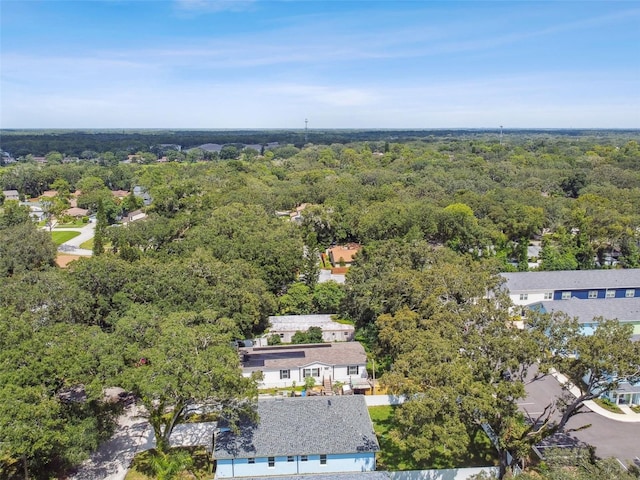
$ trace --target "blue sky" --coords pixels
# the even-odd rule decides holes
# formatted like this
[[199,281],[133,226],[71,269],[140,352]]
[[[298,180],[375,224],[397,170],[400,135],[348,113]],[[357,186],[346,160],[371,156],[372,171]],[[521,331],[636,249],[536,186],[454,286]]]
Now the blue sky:
[[494,128],[500,124],[508,128],[640,128],[640,1],[413,1],[213,0],[119,1],[0,0],[0,128],[303,128],[306,117],[310,128]]

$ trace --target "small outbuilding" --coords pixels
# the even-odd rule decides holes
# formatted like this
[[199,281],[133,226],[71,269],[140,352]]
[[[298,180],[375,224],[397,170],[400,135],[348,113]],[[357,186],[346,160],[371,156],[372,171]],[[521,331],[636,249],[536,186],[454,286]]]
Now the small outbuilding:
[[269,322],[270,326],[269,335],[278,335],[283,343],[290,343],[295,333],[299,331],[303,332],[307,331],[310,327],[317,327],[321,329],[324,342],[348,341],[352,341],[354,337],[354,326],[349,324],[342,324],[333,320],[331,315],[327,314],[318,314],[314,315],[295,315],[269,316]]

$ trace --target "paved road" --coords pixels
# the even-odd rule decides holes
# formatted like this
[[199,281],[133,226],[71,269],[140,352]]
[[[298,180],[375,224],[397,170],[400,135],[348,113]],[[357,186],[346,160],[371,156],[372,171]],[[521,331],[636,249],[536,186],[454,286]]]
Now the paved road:
[[[640,467],[640,422],[630,422],[631,417],[623,414],[613,414],[620,420],[615,420],[587,410],[588,413],[580,414],[572,418],[567,425],[567,430],[587,425],[591,427],[576,432],[572,432],[566,436],[557,438],[558,444],[567,444],[573,442],[588,444],[596,447],[596,454],[601,458],[613,457],[617,458],[625,465],[635,463]],[[528,383],[526,387],[528,395],[519,405],[522,410],[529,413],[532,417],[536,417],[551,400],[562,395],[563,391],[559,382],[553,376],[546,376],[541,379]],[[552,418],[558,419],[560,415],[556,412]]]

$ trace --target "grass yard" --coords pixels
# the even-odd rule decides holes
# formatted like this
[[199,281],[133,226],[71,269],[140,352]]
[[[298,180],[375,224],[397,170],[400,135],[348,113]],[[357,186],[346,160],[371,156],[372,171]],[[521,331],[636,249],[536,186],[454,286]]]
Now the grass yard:
[[[393,471],[400,470],[416,470],[436,468],[430,465],[418,464],[409,453],[404,452],[395,446],[389,437],[389,431],[395,427],[394,413],[398,406],[377,406],[368,408],[380,446],[380,451],[377,455],[377,469]],[[464,467],[498,465],[497,453],[484,433],[480,431],[467,450],[467,455],[453,462],[459,467]]]
[[54,243],[59,246],[65,242],[74,238],[80,234],[80,232],[70,231],[51,231],[52,238]]
[[596,398],[594,401],[596,404],[609,411],[613,413],[623,414],[622,410],[615,404],[609,400],[605,398]]
[[69,223],[58,223],[54,228],[54,229],[59,228],[81,228],[87,225],[87,222],[84,222],[80,219],[78,219],[74,221]]
[[[194,462],[191,467],[180,472],[174,477],[170,477],[180,480],[199,480],[212,479],[211,466],[206,450],[202,447],[185,447],[172,449],[168,456],[171,457],[172,453],[179,451],[187,452]],[[158,478],[152,466],[151,461],[152,457],[157,454],[155,449],[151,449],[137,454],[134,458],[125,478],[125,480],[153,480]]]
[[399,470],[415,470],[419,468],[411,457],[405,454],[393,445],[392,441],[388,438],[388,433],[395,424],[393,415],[396,408],[395,406],[376,406],[368,408],[370,416],[374,426],[374,430],[378,439],[380,446],[380,450],[377,455],[376,463],[379,470],[388,470],[392,471]]
[[89,250],[93,250],[94,239],[92,236],[92,238],[80,244],[80,248],[83,249]]

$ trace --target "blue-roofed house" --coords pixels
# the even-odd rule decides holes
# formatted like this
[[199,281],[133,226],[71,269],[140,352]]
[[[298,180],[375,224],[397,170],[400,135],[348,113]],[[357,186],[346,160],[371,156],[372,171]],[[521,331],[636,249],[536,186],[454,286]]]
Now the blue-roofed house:
[[604,269],[600,270],[556,271],[514,272],[500,274],[505,280],[504,286],[507,290],[514,305],[524,306],[543,301],[556,300],[568,300],[573,298],[593,300],[620,299],[640,297],[640,269]]
[[214,438],[214,458],[216,462],[216,478],[231,478],[312,474],[327,474],[343,472],[363,472],[375,470],[375,453],[380,449],[367,408],[364,397],[359,395],[327,397],[294,397],[258,400],[258,423],[249,422],[240,425],[238,434],[228,430],[219,432]]

